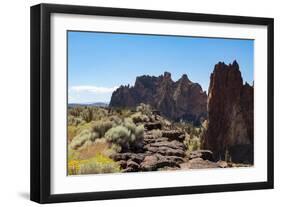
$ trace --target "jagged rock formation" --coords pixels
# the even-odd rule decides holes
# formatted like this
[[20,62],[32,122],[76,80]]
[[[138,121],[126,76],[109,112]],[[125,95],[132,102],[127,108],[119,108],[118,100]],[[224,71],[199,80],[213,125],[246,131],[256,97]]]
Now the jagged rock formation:
[[177,81],[175,83],[171,78],[171,74],[165,71],[164,75],[158,77],[145,75],[136,78],[135,84],[133,87],[127,86],[120,86],[117,90],[113,92],[110,103],[110,107],[135,107],[141,103],[149,104],[154,108],[160,111],[162,115],[170,119],[177,121],[181,120],[191,121],[195,123],[200,123],[201,119],[205,119],[207,114],[207,96],[206,92],[204,92],[199,84],[191,82],[185,74]]
[[204,143],[203,148],[211,150],[217,160],[221,159],[230,161],[237,163],[253,163],[253,91],[253,87],[248,84],[243,85],[241,74],[238,63],[234,60],[233,64],[225,65],[227,64],[219,62],[215,67],[210,79],[210,84],[208,94],[208,126],[204,138]]

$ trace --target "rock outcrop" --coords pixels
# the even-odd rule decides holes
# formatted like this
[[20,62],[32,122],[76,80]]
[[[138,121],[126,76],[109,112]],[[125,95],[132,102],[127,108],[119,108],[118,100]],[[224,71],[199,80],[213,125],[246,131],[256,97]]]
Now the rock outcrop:
[[122,86],[113,92],[109,107],[135,107],[141,103],[149,104],[150,105],[157,110],[164,116],[175,121],[183,120],[190,121],[194,123],[200,123],[201,120],[206,118],[207,112],[207,95],[198,83],[194,83],[188,79],[187,75],[184,74],[179,80],[175,82],[171,79],[171,74],[165,71],[164,75],[158,77],[145,75],[136,78],[135,84],[133,87],[127,86]]
[[254,91],[253,87],[246,83],[243,86],[243,81],[238,63],[234,60],[233,64],[225,65],[227,64],[219,62],[215,67],[210,79],[210,84],[208,94],[208,126],[204,136],[204,141],[203,148],[206,149],[211,150],[216,160],[225,160],[237,163],[253,163],[253,95]]
[[186,134],[183,130],[175,128],[170,125],[166,125],[163,117],[158,116],[156,121],[160,121],[161,125],[156,127],[151,127],[151,122],[141,122],[145,127],[143,142],[143,147],[141,151],[137,152],[133,151],[127,152],[121,152],[110,155],[112,159],[119,163],[120,167],[122,168],[122,172],[156,171],[163,170],[175,170],[180,169],[184,170],[193,169],[216,168],[222,168],[228,167],[228,163],[220,161],[221,162],[216,162],[211,151],[207,150],[201,150],[191,151],[187,150],[188,144],[184,142]]
[[[153,135],[153,130],[146,130],[144,138],[144,143],[143,152],[139,153],[130,152],[124,153],[119,153],[112,155],[112,159],[118,162],[122,168],[124,173],[125,172],[150,171],[154,171],[164,169],[179,169],[181,163],[185,162],[186,151],[186,147],[183,143],[183,132],[174,130],[168,131],[163,131],[161,136],[157,136]],[[169,137],[163,137],[167,135]]]

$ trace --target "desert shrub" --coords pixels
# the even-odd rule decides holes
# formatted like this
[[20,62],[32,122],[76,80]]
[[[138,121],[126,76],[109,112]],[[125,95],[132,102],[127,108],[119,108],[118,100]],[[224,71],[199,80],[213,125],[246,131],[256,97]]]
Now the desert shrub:
[[108,152],[112,154],[113,154],[117,152],[118,153],[120,153],[122,151],[122,147],[121,146],[117,144],[111,143],[111,145],[110,150],[112,150]]
[[132,119],[133,118],[125,118],[124,121],[123,125],[132,132],[135,132],[136,126]]
[[149,105],[142,103],[140,105],[136,107],[136,111],[138,112],[142,112],[140,113],[147,115],[148,116],[152,115],[152,110],[150,106],[151,105]]
[[143,140],[144,132],[144,126],[142,125],[138,125],[140,126],[136,126],[135,131],[136,140],[141,140],[142,141]]
[[77,159],[77,154],[76,150],[74,150],[69,147],[68,148],[68,167],[67,165],[68,169],[68,175],[73,175],[78,174],[79,168],[79,164],[76,159]]
[[67,154],[68,160],[72,160],[77,159],[77,151],[72,149],[71,147],[68,147],[68,153]]
[[97,134],[91,132],[91,130],[87,129],[86,129],[82,131],[77,135],[73,138],[70,144],[71,148],[73,149],[77,149],[84,145],[86,143],[90,144],[93,140],[94,141],[97,137],[98,139]]
[[68,116],[69,118],[67,123],[75,125],[80,124],[79,122],[83,121],[88,123],[92,121],[95,121],[100,120],[104,117],[106,117],[108,113],[106,109],[98,107],[90,106],[86,106],[80,107],[82,106],[78,106],[76,107],[72,107],[68,108]]
[[77,117],[70,115],[68,117],[68,125],[72,125],[76,126],[82,124],[86,123],[85,122],[81,117]]
[[87,107],[82,111],[81,116],[83,119],[84,120],[87,122],[89,122],[93,120],[93,109],[89,107]]
[[149,117],[146,115],[141,113],[141,112],[137,112],[135,113],[130,116],[134,123],[147,122],[149,121]]
[[77,127],[72,125],[68,125],[67,129],[68,135],[67,133],[68,139],[68,141],[71,142],[72,140],[76,135],[77,131]]
[[76,134],[78,134],[85,130],[89,130],[92,131],[92,128],[93,122],[87,123],[84,121],[84,122],[76,126],[77,127]]
[[122,119],[115,115],[109,117],[109,121],[113,122],[115,126],[116,125],[121,125],[122,123]]
[[116,126],[108,130],[105,135],[106,140],[111,143],[121,146],[122,150],[125,151],[131,149],[140,147],[143,141],[144,128],[142,125],[138,126],[137,126],[129,119],[125,119],[123,125]]
[[93,133],[95,133],[97,137],[101,138],[102,137],[103,137],[108,130],[113,127],[113,122],[111,121],[106,120],[102,120],[100,121],[95,121],[92,125],[92,129]]
[[76,117],[80,116],[80,114],[83,110],[83,108],[81,107],[70,107],[72,108],[68,108],[68,114],[73,116]]
[[201,142],[199,138],[197,137],[193,137],[195,138],[190,138],[188,141],[188,150],[191,151],[199,150],[201,147]]
[[95,120],[100,120],[104,117],[107,116],[108,113],[106,109],[96,107],[95,109],[94,107],[93,114],[93,120],[97,121]]
[[130,136],[130,132],[126,127],[122,126],[117,126],[112,128],[106,132],[105,137],[107,140],[107,141],[118,144],[122,146],[129,142]]
[[124,118],[126,118],[132,115],[133,114],[132,110],[128,109],[123,109],[121,113],[121,117]]
[[103,155],[99,154],[87,160],[78,161],[78,165],[77,170],[78,168],[78,174],[90,174],[107,173],[111,173],[120,172],[120,168],[119,164],[108,157],[107,157]]
[[68,175],[75,175],[79,174],[80,166],[79,161],[77,160],[69,160],[68,163]]

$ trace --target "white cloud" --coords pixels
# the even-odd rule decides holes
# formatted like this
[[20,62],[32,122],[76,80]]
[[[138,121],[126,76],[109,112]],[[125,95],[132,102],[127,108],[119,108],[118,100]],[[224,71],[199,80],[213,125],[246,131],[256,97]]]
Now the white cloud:
[[99,94],[104,94],[111,93],[118,88],[117,86],[111,87],[102,87],[90,85],[82,85],[78,86],[74,86],[70,87],[70,91],[77,92],[85,92]]

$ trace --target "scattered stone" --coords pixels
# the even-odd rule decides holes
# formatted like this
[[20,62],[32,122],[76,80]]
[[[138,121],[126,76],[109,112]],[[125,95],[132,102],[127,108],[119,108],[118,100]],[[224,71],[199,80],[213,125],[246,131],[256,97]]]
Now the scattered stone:
[[162,127],[161,123],[159,122],[149,122],[144,124],[145,129],[150,130],[157,129],[161,129]]
[[171,141],[161,141],[152,143],[148,146],[155,147],[168,147],[174,149],[180,149],[184,150],[186,148],[184,144],[175,140]]
[[147,156],[141,164],[141,166],[140,166],[143,171],[154,171],[161,168],[168,167],[175,167],[179,168],[181,166],[177,163],[179,163],[184,160],[180,160],[176,157],[169,157],[163,156],[159,154],[155,154],[153,155]]
[[207,150],[195,150],[197,151],[192,151],[187,153],[187,155],[189,159],[202,158],[204,160],[214,161],[213,153],[211,151]]
[[122,169],[128,168],[127,167],[127,162],[125,160],[122,160],[118,161],[118,163]]
[[127,168],[131,168],[135,170],[138,170],[140,166],[140,165],[132,160],[128,160],[130,161],[127,161]]
[[143,160],[145,155],[141,153],[117,153],[113,155],[112,154],[111,158],[116,161],[125,160],[126,160],[126,161],[130,159],[137,163],[139,163]]
[[175,149],[168,147],[159,147],[145,146],[145,148],[146,150],[151,152],[154,153],[158,153],[162,155],[171,156],[185,157],[185,153],[184,150],[180,149]]
[[185,135],[183,131],[175,130],[170,130],[168,131],[162,131],[162,136],[165,137],[169,138],[171,140],[177,140],[181,142],[183,142],[185,137]]
[[227,168],[228,167],[228,163],[225,161],[221,161],[221,160],[216,163],[218,164],[220,168]]
[[182,166],[182,169],[197,169],[214,168],[218,168],[220,167],[218,163],[209,161],[210,160],[204,160],[201,158],[196,158],[188,161],[186,164]]
[[121,171],[124,172],[138,172],[136,170],[130,167],[127,168]]

